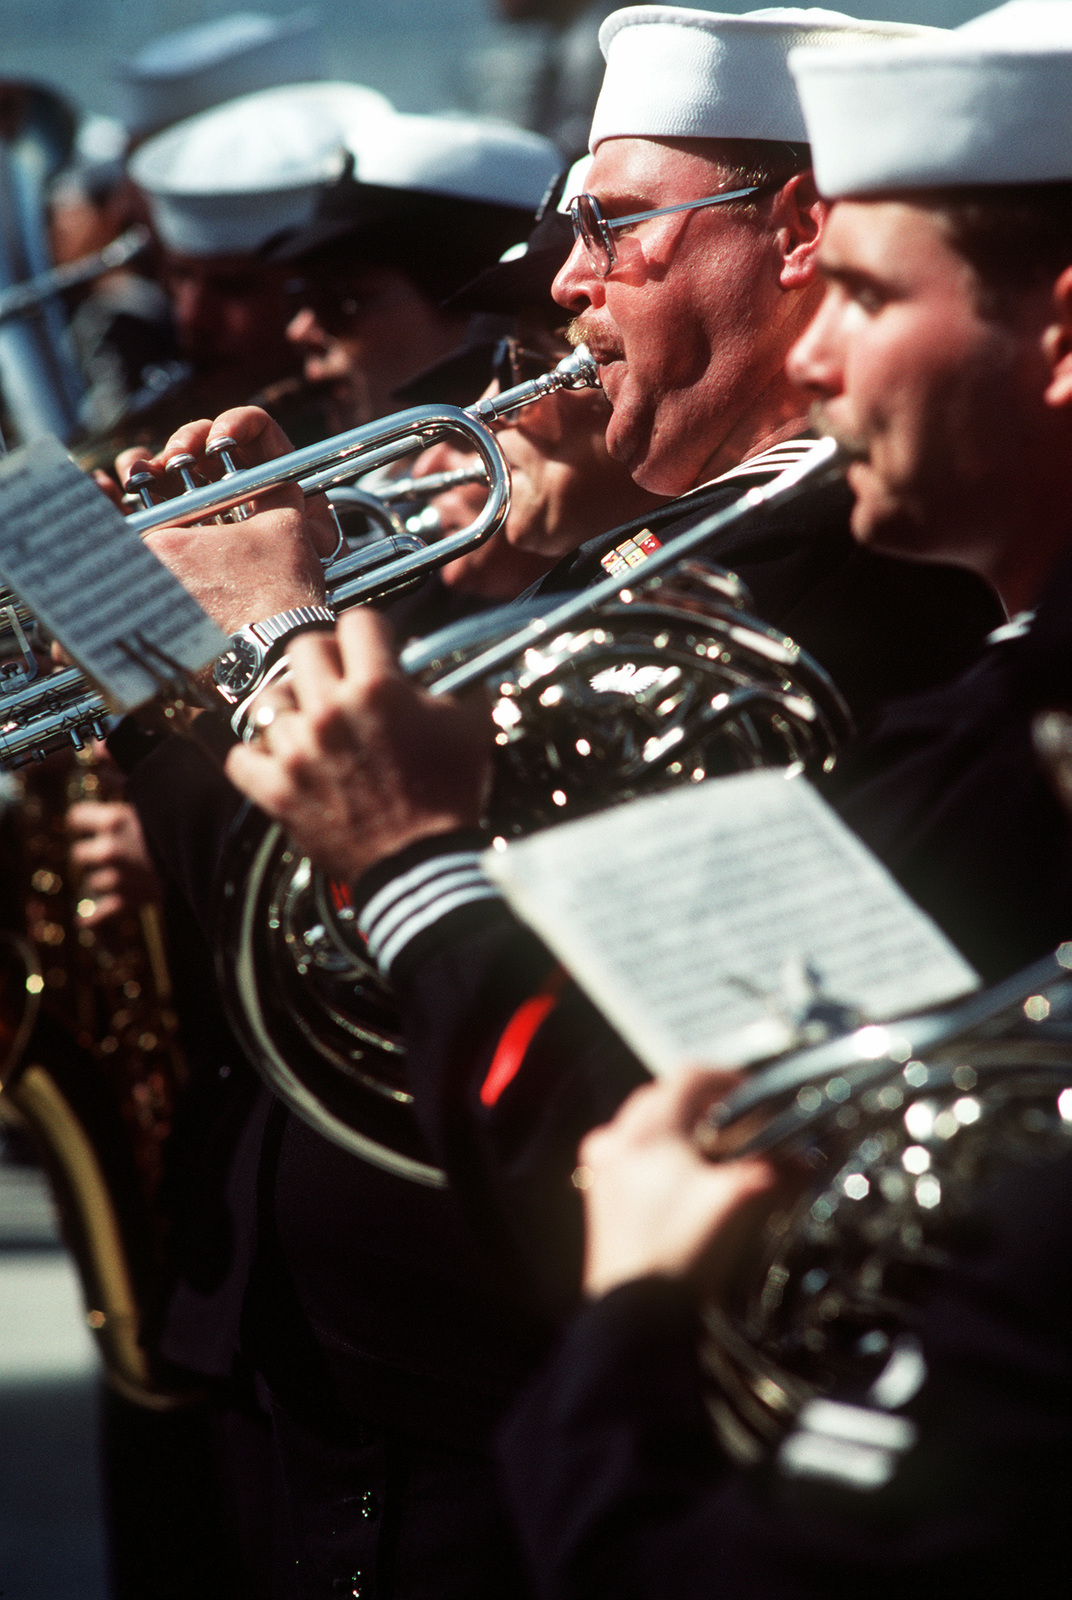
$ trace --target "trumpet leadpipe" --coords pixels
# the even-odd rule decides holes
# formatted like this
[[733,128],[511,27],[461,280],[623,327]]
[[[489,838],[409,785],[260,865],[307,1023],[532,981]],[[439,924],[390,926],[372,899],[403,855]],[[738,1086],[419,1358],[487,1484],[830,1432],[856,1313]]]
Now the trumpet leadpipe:
[[[337,609],[384,597],[483,543],[506,519],[510,498],[508,466],[490,428],[495,419],[559,389],[582,388],[597,382],[594,361],[581,347],[549,374],[464,410],[450,406],[414,408],[360,427],[256,467],[227,472],[222,481],[193,488],[173,499],[132,513],[126,523],[141,536],[159,527],[197,523],[287,484],[298,484],[306,494],[325,492],[352,478],[418,450],[445,433],[459,433],[470,440],[489,489],[482,509],[472,523],[430,545],[401,526],[397,514],[384,507],[380,521],[390,535],[332,562],[324,575],[329,599]],[[0,767],[13,767],[101,732],[111,714],[105,699],[95,692],[79,670],[72,668],[30,682],[0,698]]]
[[167,501],[131,514],[127,523],[141,536],[161,526],[184,526],[288,484],[297,484],[307,496],[336,489],[350,480],[420,450],[444,434],[457,433],[471,442],[489,486],[488,502],[479,520],[500,524],[506,514],[499,504],[508,494],[507,467],[490,430],[495,421],[556,391],[598,386],[597,366],[584,346],[580,346],[552,371],[465,409],[447,405],[414,407],[344,432],[256,466],[229,473],[221,481],[198,487]]
[[388,505],[410,500],[425,500],[458,487],[486,483],[487,479],[483,466],[474,466],[413,477],[400,478],[392,481],[376,491],[376,497]]

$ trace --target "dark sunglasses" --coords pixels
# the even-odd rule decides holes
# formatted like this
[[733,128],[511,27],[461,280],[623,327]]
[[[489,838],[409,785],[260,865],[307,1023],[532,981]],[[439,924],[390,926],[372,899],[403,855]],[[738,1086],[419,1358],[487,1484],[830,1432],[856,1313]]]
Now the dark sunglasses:
[[498,341],[492,354],[491,376],[497,382],[501,392],[544,375],[552,370],[561,358],[560,354],[540,352],[524,347],[514,337],[504,337]]

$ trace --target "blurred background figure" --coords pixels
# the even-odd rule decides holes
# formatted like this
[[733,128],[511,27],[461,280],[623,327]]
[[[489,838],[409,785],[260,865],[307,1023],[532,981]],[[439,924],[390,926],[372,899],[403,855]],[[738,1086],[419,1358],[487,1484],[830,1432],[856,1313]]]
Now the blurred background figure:
[[488,112],[511,117],[554,140],[566,158],[573,159],[586,149],[590,125],[603,74],[603,61],[598,45],[598,30],[605,17],[617,7],[613,0],[490,0],[493,13],[512,26],[511,33],[523,35],[479,53],[473,65],[474,88],[478,104]]
[[[244,96],[174,126],[141,146],[130,161],[130,175],[145,196],[161,255],[161,281],[171,303],[179,353],[191,369],[185,389],[169,397],[169,415],[178,423],[251,400],[267,387],[299,374],[299,356],[285,337],[292,306],[287,297],[288,267],[260,255],[273,236],[309,223],[322,188],[341,175],[347,149],[390,112],[388,101],[374,91],[354,84],[320,83],[283,86]],[[285,410],[279,419],[298,442],[308,426]],[[294,392],[283,394],[293,413]]]
[[332,433],[358,425],[397,408],[396,391],[421,371],[458,348],[465,340],[469,312],[443,303],[527,232],[561,160],[547,139],[500,123],[449,117],[397,115],[354,144],[352,169],[323,196],[311,225],[292,230],[271,253],[272,260],[289,269],[295,313],[287,331],[294,350],[302,354],[306,381],[321,388]]
[[[242,11],[158,37],[113,69],[114,92],[107,116],[92,112],[80,124],[69,164],[53,184],[48,196],[49,230],[53,261],[58,265],[75,261],[107,246],[132,226],[149,221],[145,197],[127,177],[126,161],[130,150],[164,129],[236,97],[291,83],[309,83],[323,78],[323,38],[316,14],[306,11],[278,18]],[[81,429],[91,437],[106,435],[151,409],[190,376],[190,364],[179,348],[169,297],[158,279],[160,265],[155,253],[144,252],[128,266],[107,273],[70,300],[72,343],[87,388],[78,410]]]
[[318,14],[310,9],[279,17],[243,11],[158,36],[117,67],[115,74],[120,93],[117,111],[135,142],[231,99],[289,83],[309,83],[325,77],[323,34]]

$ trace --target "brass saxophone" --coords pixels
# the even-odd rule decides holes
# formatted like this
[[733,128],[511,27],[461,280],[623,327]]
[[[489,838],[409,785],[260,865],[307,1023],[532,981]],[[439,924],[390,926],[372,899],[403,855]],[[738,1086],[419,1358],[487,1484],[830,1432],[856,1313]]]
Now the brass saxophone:
[[27,1133],[50,1179],[64,1233],[79,1269],[89,1326],[96,1337],[110,1384],[128,1399],[152,1409],[169,1409],[190,1397],[162,1383],[145,1340],[146,1310],[159,1280],[167,1231],[159,1203],[166,1146],[186,1071],[179,1040],[160,912],[154,903],[130,909],[99,929],[79,925],[81,891],[70,861],[65,815],[73,800],[115,798],[106,762],[91,749],[38,764],[20,779],[17,852],[23,881],[24,933],[6,938],[0,980],[0,1043],[9,1044],[0,1074],[0,1117]]

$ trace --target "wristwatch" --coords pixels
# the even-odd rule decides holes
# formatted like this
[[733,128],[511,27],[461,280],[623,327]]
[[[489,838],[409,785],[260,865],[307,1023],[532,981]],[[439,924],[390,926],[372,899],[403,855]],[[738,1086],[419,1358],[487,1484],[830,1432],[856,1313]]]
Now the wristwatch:
[[213,680],[221,696],[231,705],[249,697],[259,686],[268,668],[281,653],[283,645],[296,634],[314,628],[335,625],[335,612],[324,604],[292,608],[240,629],[230,637],[228,647],[216,660],[213,667]]

